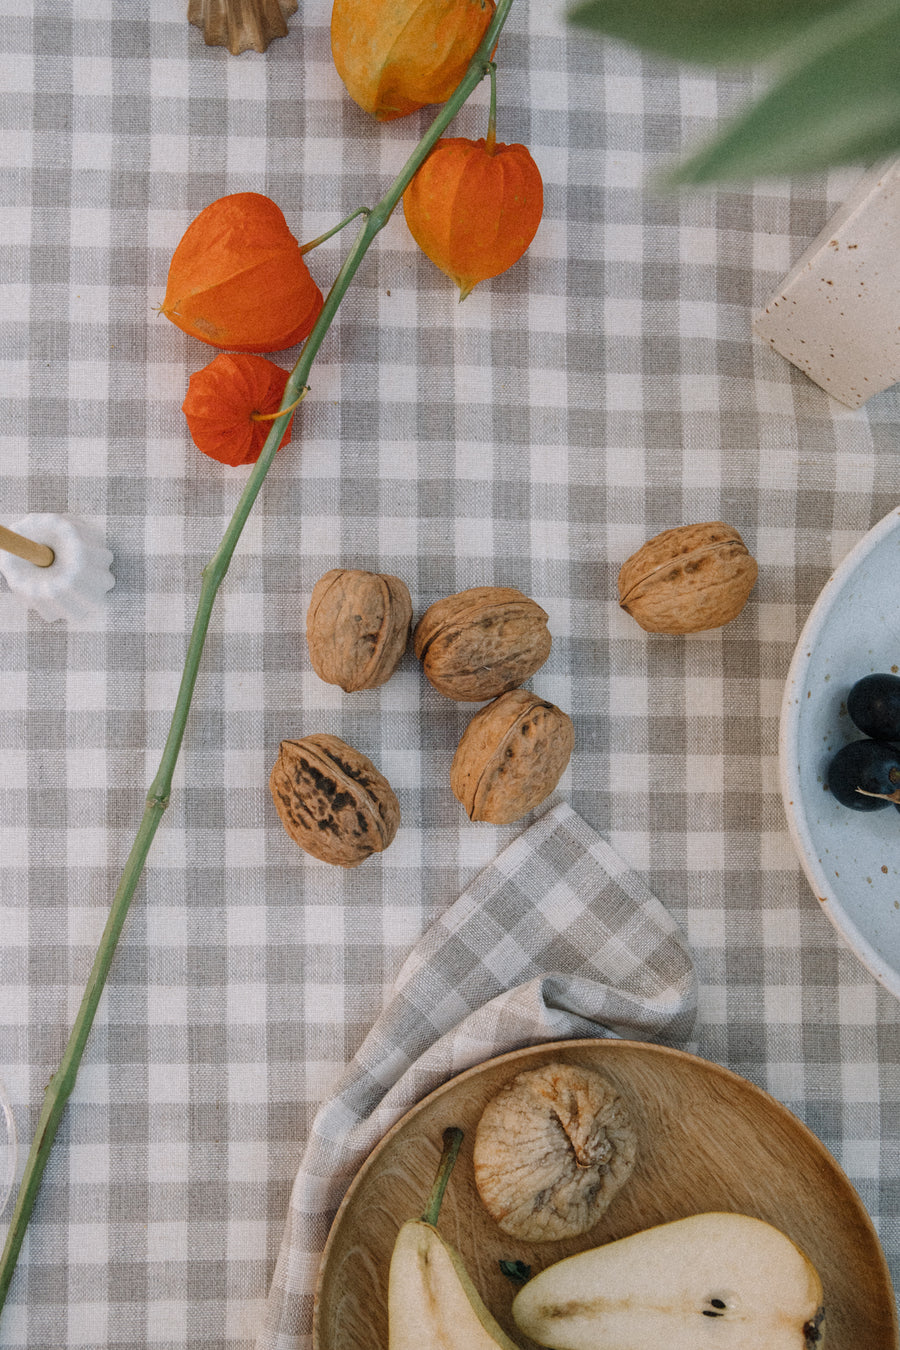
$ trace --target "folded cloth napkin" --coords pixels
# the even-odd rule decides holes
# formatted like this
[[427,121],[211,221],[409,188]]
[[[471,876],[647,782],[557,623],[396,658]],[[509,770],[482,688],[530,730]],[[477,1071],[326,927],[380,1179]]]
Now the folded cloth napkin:
[[696,1012],[696,983],[690,953],[673,920],[640,879],[569,806],[561,804],[537,821],[488,866],[420,940],[400,972],[388,1004],[316,1118],[292,1192],[290,1210],[256,1350],[305,1350],[311,1339],[313,1294],[319,1261],[335,1211],[356,1171],[391,1125],[433,1089],[465,1069],[513,1049],[563,1038],[617,1036],[640,1040],[686,1041],[692,1033]]

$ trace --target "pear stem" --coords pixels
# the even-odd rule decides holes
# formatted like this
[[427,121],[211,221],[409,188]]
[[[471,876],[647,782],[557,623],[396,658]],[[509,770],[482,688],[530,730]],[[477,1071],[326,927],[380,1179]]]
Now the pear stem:
[[433,1226],[436,1225],[444,1195],[463,1140],[463,1131],[458,1127],[448,1127],[443,1133],[443,1146],[438,1170],[422,1216],[422,1221]]

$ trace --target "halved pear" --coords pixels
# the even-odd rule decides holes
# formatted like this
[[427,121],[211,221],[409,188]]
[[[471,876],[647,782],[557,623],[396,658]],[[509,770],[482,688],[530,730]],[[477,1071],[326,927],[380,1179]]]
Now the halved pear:
[[518,1350],[492,1316],[472,1282],[458,1253],[444,1241],[435,1228],[423,1221],[409,1221],[400,1228],[392,1255],[389,1278],[388,1310],[389,1320],[389,1350],[499,1350]]
[[553,1350],[702,1350],[706,1347],[739,1350],[820,1350],[824,1342],[823,1285],[808,1258],[777,1228],[749,1216],[727,1213],[704,1213],[656,1227],[564,1259],[545,1269],[518,1292],[512,1308],[516,1323],[527,1336]]
[[435,1224],[445,1188],[462,1139],[462,1131],[449,1129],[445,1134],[441,1166],[422,1219],[408,1221],[401,1226],[393,1249],[389,1273],[388,1296],[389,1350],[518,1350],[487,1308],[467,1272],[459,1253],[440,1236]]

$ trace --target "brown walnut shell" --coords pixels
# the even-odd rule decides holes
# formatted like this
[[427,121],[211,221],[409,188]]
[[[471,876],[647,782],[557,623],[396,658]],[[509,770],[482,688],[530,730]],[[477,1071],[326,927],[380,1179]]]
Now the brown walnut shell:
[[477,587],[449,596],[431,605],[421,617],[414,631],[414,649],[430,682],[441,694],[458,701],[484,701],[524,683],[547,659],[552,645],[545,611],[518,589],[505,587]]
[[395,837],[401,819],[398,801],[388,782],[366,756],[330,734],[315,734],[299,740],[281,741],[279,756],[270,775],[270,787],[275,805],[287,833],[303,850],[323,861],[348,868],[356,867],[373,853],[385,850]]
[[573,748],[574,734],[571,719],[557,707],[525,689],[518,688],[504,693],[473,716],[460,741],[451,766],[450,779],[452,791],[464,806],[471,820],[503,824],[514,822],[537,806],[553,791],[567,765]]
[[386,682],[394,672],[407,647],[412,622],[412,606],[409,592],[404,582],[395,576],[348,569],[333,569],[320,578],[313,590],[307,616],[307,640],[312,668],[322,680],[351,692],[378,687]]
[[476,1128],[473,1159],[476,1186],[484,1205],[504,1233],[529,1242],[556,1240],[583,1234],[599,1220],[617,1191],[633,1171],[638,1140],[625,1103],[610,1083],[594,1070],[573,1064],[552,1062],[538,1069],[521,1073],[488,1102]]
[[734,619],[743,608],[757,579],[758,567],[737,530],[720,521],[675,527],[654,536],[623,564],[618,577],[619,604],[649,633],[684,634],[720,627]]

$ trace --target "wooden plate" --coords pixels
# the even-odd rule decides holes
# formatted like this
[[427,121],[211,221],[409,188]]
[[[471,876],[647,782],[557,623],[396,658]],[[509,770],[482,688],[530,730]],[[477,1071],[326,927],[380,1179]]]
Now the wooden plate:
[[[889,1273],[874,1227],[852,1185],[820,1141],[782,1105],[754,1085],[719,1066],[667,1047],[612,1040],[565,1041],[513,1052],[465,1072],[430,1094],[391,1129],[355,1177],[332,1226],[320,1268],[314,1319],[314,1350],[387,1350],[386,1291],[391,1252],[400,1224],[421,1212],[437,1166],[443,1129],[454,1124],[466,1134],[439,1218],[440,1232],[461,1252],[469,1272],[493,1314],[522,1350],[535,1345],[512,1322],[510,1309],[515,1290],[497,1268],[500,1258],[519,1259],[537,1272],[562,1257],[656,1224],[705,1211],[725,1210],[753,1215],[780,1228],[808,1254],[823,1280],[827,1313],[826,1350],[898,1350],[897,1314]],[[600,1222],[580,1238],[539,1244],[518,1242],[505,1236],[483,1208],[473,1181],[472,1147],[476,1125],[487,1100],[519,1073],[554,1060],[580,1064],[600,1070],[628,1103],[638,1134],[638,1162]]]

